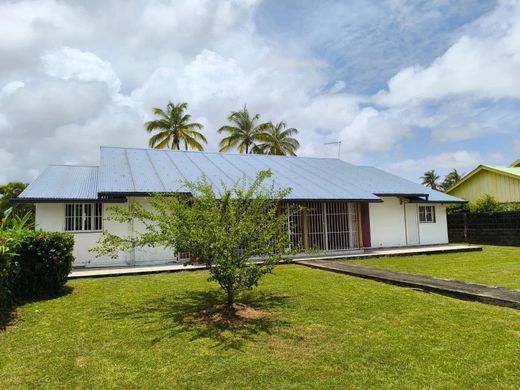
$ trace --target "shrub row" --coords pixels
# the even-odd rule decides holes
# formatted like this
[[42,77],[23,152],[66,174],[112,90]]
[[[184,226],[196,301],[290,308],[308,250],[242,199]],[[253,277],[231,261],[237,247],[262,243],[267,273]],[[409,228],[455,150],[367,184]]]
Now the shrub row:
[[0,296],[4,306],[8,305],[10,300],[17,299],[30,299],[54,295],[60,292],[66,281],[74,260],[72,253],[74,242],[73,236],[66,233],[24,230],[20,231],[7,231],[0,231],[0,245],[4,244],[4,249],[0,259]]

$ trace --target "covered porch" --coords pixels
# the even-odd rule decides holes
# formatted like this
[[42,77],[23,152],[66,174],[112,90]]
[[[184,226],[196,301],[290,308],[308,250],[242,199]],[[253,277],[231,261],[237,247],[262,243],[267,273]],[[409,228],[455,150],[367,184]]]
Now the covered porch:
[[293,251],[299,252],[322,251],[347,251],[358,250],[364,247],[370,247],[370,224],[368,203],[337,201],[323,201],[293,202],[289,201],[282,204],[281,211],[287,218],[286,224]]

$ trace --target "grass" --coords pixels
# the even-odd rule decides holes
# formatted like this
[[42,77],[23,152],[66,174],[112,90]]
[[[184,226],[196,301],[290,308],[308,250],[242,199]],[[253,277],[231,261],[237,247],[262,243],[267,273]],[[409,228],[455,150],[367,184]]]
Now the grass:
[[516,289],[520,289],[520,247],[483,246],[483,252],[473,252],[433,255],[429,255],[402,257],[393,257],[363,260],[348,261],[348,264],[370,266],[385,269],[432,276],[436,277]]
[[294,265],[279,266],[273,275],[267,276],[254,291],[242,297],[241,301],[261,314],[235,321],[225,321],[219,316],[207,315],[225,299],[219,289],[206,281],[206,271],[69,281],[69,294],[50,300],[30,303],[18,308],[18,322],[0,333],[0,388],[11,388],[245,388],[517,388],[520,378],[520,311],[445,297]]

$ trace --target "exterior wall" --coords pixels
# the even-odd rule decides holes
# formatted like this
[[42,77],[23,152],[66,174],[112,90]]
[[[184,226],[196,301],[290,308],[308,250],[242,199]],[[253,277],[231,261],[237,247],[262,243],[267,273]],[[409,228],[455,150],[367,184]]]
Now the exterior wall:
[[[373,203],[369,204],[370,212],[371,244],[371,248],[407,246],[407,242],[404,204],[401,204],[399,197],[383,197],[383,203]],[[419,239],[419,245],[444,244],[448,242],[446,211],[445,205],[435,203],[436,223],[418,223]],[[408,211],[415,209],[415,213],[419,204],[409,204]],[[425,205],[433,205],[425,203]]]
[[448,236],[447,217],[446,206],[441,204],[435,204],[436,223],[419,223],[419,236],[421,245],[438,244],[448,244]]
[[464,199],[473,202],[487,194],[492,195],[498,201],[504,203],[520,202],[520,179],[516,179],[508,176],[485,170],[481,170],[452,190],[448,192],[450,195]]
[[383,197],[383,203],[370,203],[369,207],[371,235],[371,245],[373,248],[382,247],[406,246],[405,224],[404,215],[404,206],[400,204],[399,198],[395,197]]
[[[137,249],[129,253],[122,251],[116,259],[105,257],[96,258],[89,250],[95,247],[96,243],[101,236],[101,232],[79,232],[73,233],[75,240],[74,255],[76,259],[74,266],[101,267],[157,263],[161,264],[173,262],[177,260],[172,250],[163,248],[149,248]],[[369,209],[371,248],[405,246],[407,242],[404,206],[397,197],[384,197],[382,203],[370,203]],[[419,239],[419,245],[448,243],[446,215],[446,209],[444,205],[436,204],[436,223],[418,223]],[[36,220],[37,228],[50,231],[65,231],[65,203],[42,203],[36,205]],[[115,234],[122,236],[128,236],[145,230],[141,223],[129,224],[123,224],[105,219],[109,213],[108,208],[114,204],[103,203],[103,227]],[[147,208],[146,198],[140,197],[128,198],[129,203],[136,202]],[[408,210],[413,209],[417,212],[417,205],[408,204]],[[129,204],[118,204],[124,208]]]
[[[73,254],[76,259],[74,266],[100,267],[133,265],[137,264],[166,263],[171,262],[176,260],[171,250],[160,248],[150,248],[138,249],[131,253],[127,252],[120,252],[119,256],[115,259],[106,256],[96,258],[95,254],[88,251],[94,247],[101,236],[101,232],[75,232],[77,233],[70,233],[74,235],[75,243]],[[41,203],[36,205],[36,224],[38,229],[61,232],[65,231],[65,203]],[[136,224],[133,228],[129,225],[106,220],[106,216],[110,213],[107,209],[115,204],[103,203],[103,228],[108,230],[115,234],[122,236],[126,236],[131,235],[133,231],[138,232],[144,230],[142,225]],[[142,204],[146,204],[145,198],[133,198],[128,200],[138,202]],[[117,204],[126,208],[127,204]]]
[[[140,248],[136,249],[132,260],[134,264],[166,263],[176,261],[176,257],[171,249],[161,248],[153,248]],[[148,209],[152,208],[148,204],[145,197],[129,197],[128,199],[129,203],[135,202]],[[135,232],[144,232],[145,229],[143,223],[135,223],[130,229],[130,234],[133,227]]]

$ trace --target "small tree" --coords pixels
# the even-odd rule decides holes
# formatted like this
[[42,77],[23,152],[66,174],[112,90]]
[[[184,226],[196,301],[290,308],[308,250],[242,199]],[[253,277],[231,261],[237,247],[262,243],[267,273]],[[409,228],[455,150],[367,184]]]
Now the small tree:
[[[179,194],[171,196],[155,195],[149,199],[150,209],[137,204],[130,204],[128,208],[118,206],[111,208],[111,215],[107,218],[124,223],[138,221],[144,225],[144,232],[134,232],[133,236],[119,237],[105,230],[94,251],[98,256],[105,255],[116,257],[119,250],[131,250],[136,247],[157,246],[170,248],[175,252],[187,252],[207,267],[211,275],[209,280],[215,281],[226,291],[228,304],[233,305],[237,294],[241,291],[253,288],[264,274],[269,273],[288,251],[288,233],[285,225],[286,219],[279,211],[280,202],[289,193],[288,189],[276,190],[273,182],[267,186],[266,181],[271,175],[271,171],[260,171],[254,181],[247,186],[245,179],[228,189],[223,185],[218,195],[205,177],[199,181],[184,183],[190,194]],[[261,262],[251,262],[253,257],[261,257]]]

